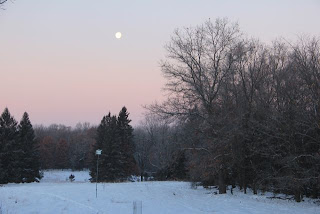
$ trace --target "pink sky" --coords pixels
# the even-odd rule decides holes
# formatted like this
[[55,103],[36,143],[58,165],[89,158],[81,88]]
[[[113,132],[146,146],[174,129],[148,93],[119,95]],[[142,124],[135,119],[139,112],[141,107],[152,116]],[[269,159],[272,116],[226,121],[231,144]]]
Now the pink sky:
[[[145,0],[127,1],[122,0],[112,1],[96,1],[72,0],[66,1],[16,0],[5,5],[6,10],[0,10],[0,112],[7,106],[18,121],[21,117],[23,112],[28,111],[33,123],[48,125],[52,123],[58,123],[73,126],[78,122],[83,122],[87,121],[93,124],[98,124],[103,116],[110,111],[115,114],[125,105],[130,113],[134,124],[138,124],[144,110],[141,106],[163,99],[161,89],[165,82],[161,75],[158,61],[164,58],[165,54],[163,47],[176,27],[180,27],[200,24],[209,18],[213,20],[218,17],[227,17],[232,21],[238,21],[242,29],[247,33],[268,42],[275,38],[282,36],[291,39],[301,34],[320,35],[319,21],[320,2],[315,0],[299,1],[290,0],[278,1],[266,1],[262,4],[255,1],[219,1],[199,0],[201,1],[181,0],[172,1],[168,0],[158,1]],[[118,31],[122,31],[123,39],[117,40],[114,35]]]

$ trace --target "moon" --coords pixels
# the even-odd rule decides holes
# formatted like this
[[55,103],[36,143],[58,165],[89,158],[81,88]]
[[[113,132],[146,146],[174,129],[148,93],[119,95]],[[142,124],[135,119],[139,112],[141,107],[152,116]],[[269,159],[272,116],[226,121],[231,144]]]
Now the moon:
[[123,36],[122,35],[121,32],[117,32],[115,35],[116,38],[119,39]]

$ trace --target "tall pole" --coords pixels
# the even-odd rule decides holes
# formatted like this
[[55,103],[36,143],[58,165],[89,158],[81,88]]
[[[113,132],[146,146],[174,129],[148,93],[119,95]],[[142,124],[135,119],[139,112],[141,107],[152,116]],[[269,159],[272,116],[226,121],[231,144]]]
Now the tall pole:
[[96,180],[96,199],[97,197],[97,190],[98,176],[98,167],[99,159],[99,155],[98,153],[97,163],[97,167]]

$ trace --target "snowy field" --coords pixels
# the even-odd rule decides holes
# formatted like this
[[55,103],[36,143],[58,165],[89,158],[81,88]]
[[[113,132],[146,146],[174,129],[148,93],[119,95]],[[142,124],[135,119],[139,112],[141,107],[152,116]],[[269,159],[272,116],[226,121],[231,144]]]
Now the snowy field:
[[[79,172],[61,171],[45,171],[43,180],[39,183],[23,184],[8,184],[0,187],[0,203],[1,209],[0,214],[27,214],[31,213],[50,214],[68,213],[77,214],[105,213],[124,214],[133,214],[133,201],[142,201],[142,213],[145,214],[201,214],[205,213],[228,214],[254,214],[258,213],[263,214],[284,214],[288,213],[293,214],[313,214],[320,213],[320,205],[314,204],[315,201],[309,200],[299,203],[289,201],[274,199],[268,199],[266,195],[262,196],[255,196],[250,193],[245,195],[239,191],[234,190],[234,195],[229,194],[223,195],[217,195],[213,193],[217,190],[207,190],[200,187],[197,189],[192,189],[189,183],[183,182],[141,182],[119,183],[102,183],[98,184],[98,198],[96,198],[95,191],[95,184],[88,182],[89,177],[88,172],[84,171]],[[75,175],[75,181],[71,183],[67,179],[71,173]]]

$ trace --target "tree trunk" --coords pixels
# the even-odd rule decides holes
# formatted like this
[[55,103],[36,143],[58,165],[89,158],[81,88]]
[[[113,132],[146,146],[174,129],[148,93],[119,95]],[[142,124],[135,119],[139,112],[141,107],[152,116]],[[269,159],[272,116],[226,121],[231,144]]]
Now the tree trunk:
[[299,189],[296,189],[294,195],[295,193],[294,197],[295,195],[295,201],[297,202],[301,202],[301,193]]
[[313,187],[312,190],[311,197],[315,199],[317,199],[319,195],[319,192],[317,187]]
[[254,195],[257,195],[257,191],[256,182],[253,182],[253,191]]
[[244,194],[247,194],[247,187],[246,178],[244,170],[243,169],[242,178],[242,185],[244,190]]
[[225,194],[226,192],[225,176],[224,170],[220,170],[219,175],[219,194]]
[[244,194],[247,194],[247,185],[245,181],[244,182],[243,186],[244,190]]
[[143,173],[141,172],[140,174],[141,178],[141,182],[143,182]]

